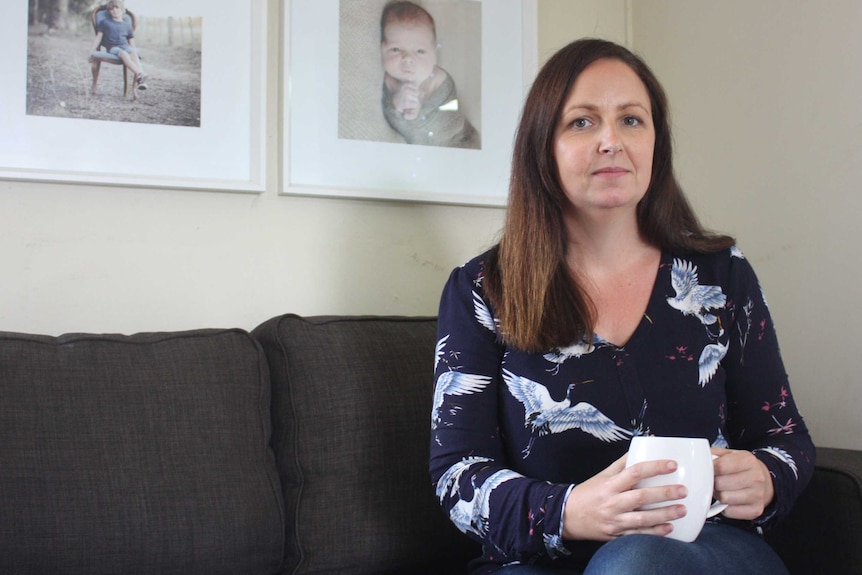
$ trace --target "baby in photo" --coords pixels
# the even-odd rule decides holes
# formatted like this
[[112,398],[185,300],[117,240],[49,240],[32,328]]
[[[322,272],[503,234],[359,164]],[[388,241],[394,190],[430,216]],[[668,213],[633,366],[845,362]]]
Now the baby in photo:
[[385,6],[381,16],[381,51],[384,74],[382,105],[384,115],[389,125],[401,135],[407,143],[480,149],[480,135],[459,110],[455,84],[450,75],[437,64],[437,39],[434,19],[424,8],[410,1],[393,1]]

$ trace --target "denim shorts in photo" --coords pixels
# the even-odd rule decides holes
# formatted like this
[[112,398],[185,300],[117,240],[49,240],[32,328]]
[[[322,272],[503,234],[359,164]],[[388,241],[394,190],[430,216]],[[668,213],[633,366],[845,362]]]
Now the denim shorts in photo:
[[113,55],[118,56],[121,51],[131,54],[136,54],[135,48],[130,45],[125,45],[121,46],[117,45],[119,46],[114,46],[109,49],[108,52]]

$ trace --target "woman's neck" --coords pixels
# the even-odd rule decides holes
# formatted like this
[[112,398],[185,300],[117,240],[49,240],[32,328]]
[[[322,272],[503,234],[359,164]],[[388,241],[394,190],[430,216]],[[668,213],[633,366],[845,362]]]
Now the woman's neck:
[[657,249],[644,240],[640,232],[634,212],[629,215],[611,214],[602,219],[568,218],[566,223],[567,229],[567,257],[570,268],[579,275],[584,274],[588,276],[625,271],[633,264],[642,260],[645,256],[654,255]]

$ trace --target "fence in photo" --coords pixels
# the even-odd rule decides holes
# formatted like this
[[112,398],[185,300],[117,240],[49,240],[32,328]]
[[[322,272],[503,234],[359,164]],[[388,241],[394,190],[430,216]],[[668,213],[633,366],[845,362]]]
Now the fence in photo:
[[155,45],[156,44],[175,47],[200,47],[202,35],[202,17],[163,17],[157,18],[141,16],[139,20],[136,35],[140,40],[141,44]]

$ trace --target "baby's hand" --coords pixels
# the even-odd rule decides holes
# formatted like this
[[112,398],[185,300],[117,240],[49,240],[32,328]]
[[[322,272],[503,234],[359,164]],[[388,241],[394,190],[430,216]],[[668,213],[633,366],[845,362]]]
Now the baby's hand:
[[394,107],[400,112],[405,120],[412,120],[418,118],[420,106],[420,100],[418,87],[414,84],[405,82],[400,87],[393,95],[392,99]]

